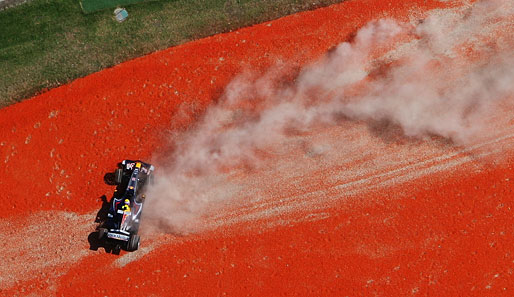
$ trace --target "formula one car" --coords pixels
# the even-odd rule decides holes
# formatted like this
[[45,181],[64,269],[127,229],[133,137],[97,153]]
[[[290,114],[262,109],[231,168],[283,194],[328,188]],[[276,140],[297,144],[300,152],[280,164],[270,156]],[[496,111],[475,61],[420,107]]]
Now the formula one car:
[[115,192],[108,212],[106,221],[98,227],[98,236],[100,240],[106,240],[114,243],[114,252],[118,254],[122,246],[128,251],[134,251],[139,248],[140,240],[138,233],[143,206],[145,199],[144,191],[147,184],[152,182],[153,176],[154,166],[140,161],[123,160],[120,164],[114,175],[115,182],[118,186]]

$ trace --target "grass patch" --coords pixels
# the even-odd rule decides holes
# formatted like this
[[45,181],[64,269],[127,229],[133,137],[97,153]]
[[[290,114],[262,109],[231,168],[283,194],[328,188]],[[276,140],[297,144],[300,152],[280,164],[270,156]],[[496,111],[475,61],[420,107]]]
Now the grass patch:
[[84,13],[90,13],[102,10],[109,8],[114,8],[120,6],[127,6],[127,5],[139,3],[145,1],[154,1],[152,0],[80,0],[80,4]]
[[42,90],[56,87],[72,80],[115,65],[127,60],[189,41],[278,18],[285,15],[341,2],[341,0],[185,0],[157,0],[127,7],[130,16],[122,23],[115,22],[111,9],[90,14],[83,14],[78,0],[34,0],[28,3],[0,12],[0,107],[15,103],[34,95]]

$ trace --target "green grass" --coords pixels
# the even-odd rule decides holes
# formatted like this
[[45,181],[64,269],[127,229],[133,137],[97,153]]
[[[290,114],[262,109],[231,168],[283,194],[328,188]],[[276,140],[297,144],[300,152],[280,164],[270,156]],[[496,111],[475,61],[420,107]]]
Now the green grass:
[[72,80],[115,65],[127,60],[192,40],[278,18],[282,16],[340,2],[335,0],[188,0],[152,1],[126,7],[130,16],[122,23],[115,22],[112,9],[89,14],[82,13],[78,0],[34,0],[28,3],[0,12],[0,107],[15,103],[40,92],[66,83]]
[[115,8],[121,6],[126,6],[132,4],[140,3],[146,1],[155,1],[153,0],[80,0],[80,4],[82,8],[82,10],[86,13],[90,13],[102,10],[109,8]]

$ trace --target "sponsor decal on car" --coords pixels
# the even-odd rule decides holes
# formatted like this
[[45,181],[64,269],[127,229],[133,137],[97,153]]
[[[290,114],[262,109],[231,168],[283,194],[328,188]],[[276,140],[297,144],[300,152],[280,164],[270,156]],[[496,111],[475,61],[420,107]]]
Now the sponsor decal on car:
[[113,239],[127,241],[129,240],[129,236],[116,233],[107,233],[107,237]]

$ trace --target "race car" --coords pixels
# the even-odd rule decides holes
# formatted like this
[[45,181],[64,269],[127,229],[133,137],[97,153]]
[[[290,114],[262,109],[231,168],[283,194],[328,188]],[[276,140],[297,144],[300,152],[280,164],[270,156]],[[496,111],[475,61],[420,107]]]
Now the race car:
[[107,219],[102,223],[98,229],[98,236],[100,240],[106,240],[114,243],[114,253],[118,253],[122,247],[129,251],[134,251],[139,248],[140,238],[138,234],[143,206],[145,201],[145,196],[144,192],[147,185],[152,182],[153,176],[154,166],[141,161],[123,160],[119,165],[114,174],[114,179],[117,186],[107,215]]

